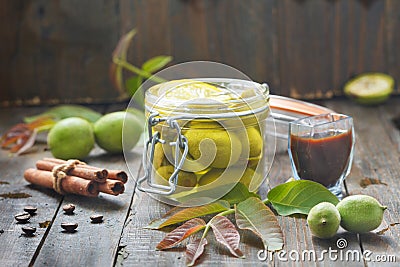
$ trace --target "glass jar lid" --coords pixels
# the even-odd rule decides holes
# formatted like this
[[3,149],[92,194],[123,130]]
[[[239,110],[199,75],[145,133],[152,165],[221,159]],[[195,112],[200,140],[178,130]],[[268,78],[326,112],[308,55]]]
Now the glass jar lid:
[[248,115],[248,113],[254,114],[269,108],[269,89],[267,85],[263,85],[250,81],[234,79],[212,78],[203,78],[199,79],[190,79],[174,80],[156,85],[148,89],[145,96],[146,110],[149,112],[157,112],[162,116],[189,115],[187,114],[206,115],[225,118],[231,116],[235,116]]

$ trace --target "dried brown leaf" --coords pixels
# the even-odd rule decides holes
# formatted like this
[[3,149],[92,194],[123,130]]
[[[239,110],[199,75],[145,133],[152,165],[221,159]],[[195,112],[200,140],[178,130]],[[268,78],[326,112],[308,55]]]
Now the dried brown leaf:
[[252,197],[235,206],[235,214],[237,226],[241,229],[246,229],[250,230],[254,233],[261,238],[264,244],[265,250],[272,251],[276,251],[282,249],[284,243],[283,238],[283,234],[276,217],[274,213],[259,199],[254,197]]
[[240,237],[239,233],[236,228],[234,224],[226,217],[217,215],[211,221],[211,228],[212,228],[217,241],[227,247],[233,256],[237,257],[242,258],[244,257],[243,253],[239,250]]
[[205,245],[209,244],[205,238],[200,238],[202,239],[197,239],[192,241],[187,245],[186,250],[186,263],[188,266],[192,266],[194,265],[196,260],[203,254]]
[[112,82],[115,87],[121,94],[125,94],[125,89],[123,79],[122,67],[114,62],[116,58],[117,59],[120,59],[126,62],[128,48],[133,38],[136,34],[137,33],[136,29],[133,29],[121,37],[115,49],[112,54],[113,60],[112,64],[111,62],[109,73],[110,73],[110,78]]
[[397,223],[390,223],[388,227],[384,228],[377,232],[375,233],[378,235],[382,235],[392,227],[396,225],[400,225],[400,222],[395,222]]
[[51,225],[51,221],[47,221],[49,220],[43,222],[39,222],[39,227],[42,228],[46,228],[50,226]]
[[[15,152],[15,156],[22,154],[31,148],[34,144],[36,139],[37,133],[38,132],[35,128],[30,136],[26,139],[25,139],[23,144],[17,146],[15,147],[19,149],[16,151]],[[15,151],[10,151],[13,152]]]
[[377,184],[387,185],[387,184],[383,182],[379,179],[375,178],[370,178],[366,177],[362,179],[361,178],[360,185],[361,187],[365,188],[370,185],[379,185]]
[[199,218],[195,218],[186,222],[169,233],[166,236],[162,241],[157,244],[156,248],[159,250],[167,249],[175,246],[181,242],[188,237],[201,230],[204,229],[206,224],[204,220]]
[[22,193],[16,192],[18,193],[13,193],[9,192],[11,193],[4,193],[0,194],[0,198],[12,198],[12,199],[27,198],[32,197],[32,195],[26,193]]
[[5,132],[0,139],[1,143],[1,148],[5,149],[9,149],[10,153],[15,153],[16,156],[25,152],[34,145],[36,138],[38,132],[42,129],[47,129],[51,127],[55,122],[51,118],[47,117],[43,117],[35,120],[29,123],[20,123],[15,125]]
[[136,34],[137,33],[136,29],[133,29],[121,37],[115,49],[112,54],[113,57],[122,58],[120,59],[126,60],[127,55],[127,51],[131,42],[133,38]]
[[30,136],[33,130],[29,128],[27,124],[23,123],[20,123],[15,125],[8,130],[2,135],[1,140],[1,146],[2,148],[6,148],[10,147],[10,149],[13,149],[13,145],[20,143],[22,138],[26,138]]
[[385,228],[384,228],[379,231],[376,232],[377,235],[382,235],[391,228],[389,226]]

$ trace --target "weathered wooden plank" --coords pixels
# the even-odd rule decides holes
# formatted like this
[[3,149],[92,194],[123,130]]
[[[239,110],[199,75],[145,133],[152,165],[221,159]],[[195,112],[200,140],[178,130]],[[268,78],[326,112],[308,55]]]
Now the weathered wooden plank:
[[139,32],[130,49],[129,60],[138,65],[155,55],[166,54],[174,57],[174,64],[191,60],[206,60],[219,61],[237,68],[255,80],[269,82],[273,93],[309,98],[329,97],[342,94],[342,86],[352,75],[367,71],[384,71],[398,78],[399,74],[397,66],[399,37],[396,31],[399,25],[398,12],[400,7],[397,1],[295,0],[243,1],[239,0],[199,1],[166,0],[136,1],[119,0],[81,3],[81,1],[56,2],[15,0],[1,2],[1,22],[0,33],[3,38],[3,45],[0,51],[0,79],[2,87],[0,97],[2,105],[30,103],[79,102],[101,101],[108,102],[116,98],[118,94],[112,87],[107,74],[112,52],[120,36],[135,26]]
[[152,57],[160,55],[172,55],[171,32],[172,28],[169,27],[170,21],[168,9],[169,7],[169,0],[162,1],[154,0],[145,0],[133,1],[121,0],[119,5],[120,19],[120,33],[123,34],[129,31],[133,28],[137,28],[137,35],[133,40],[129,50],[128,56],[133,65],[139,66]]
[[[400,2],[395,0],[386,0],[385,3],[385,15],[384,19],[386,38],[385,42],[386,46],[385,48],[386,54],[386,65],[388,73],[394,77],[398,82],[398,77],[400,77],[400,71],[398,67],[398,63],[400,59],[400,53],[398,47],[399,47],[400,37],[398,33],[398,29],[400,28],[400,20],[399,16]],[[398,85],[395,89],[398,94],[400,92],[400,88]]]
[[[26,3],[22,1],[14,1],[12,5],[2,4],[6,24],[12,27],[1,27],[8,45],[4,51],[2,63],[3,86],[8,90],[1,92],[5,99],[15,103],[66,102],[70,101],[81,102],[100,101],[107,102],[117,96],[108,79],[108,66],[111,60],[111,53],[119,37],[135,26],[138,30],[138,35],[134,40],[130,49],[129,58],[133,63],[140,66],[144,61],[155,55],[164,54],[175,56],[175,63],[192,60],[212,60],[230,64],[248,74],[251,78],[261,81],[268,81],[272,88],[278,88],[278,82],[276,49],[276,28],[274,24],[275,1],[253,1],[245,4],[240,1],[182,1],[178,0],[166,1],[112,1],[96,3],[47,3],[38,0]],[[10,104],[6,100],[3,105]],[[41,71],[31,71],[37,69]]]
[[104,1],[95,3],[78,1],[60,2],[38,1],[12,1],[14,4],[1,3],[5,15],[2,19],[3,24],[9,27],[1,27],[5,33],[5,43],[11,42],[4,51],[0,65],[1,78],[3,91],[8,92],[9,99],[5,98],[1,100],[11,100],[18,103],[30,103],[39,104],[44,102],[48,103],[67,102],[72,100],[82,102],[104,101],[117,97],[117,92],[112,87],[108,74],[108,70],[111,59],[111,54],[119,38],[120,33],[117,12],[117,5],[119,1]]
[[[377,231],[387,227],[389,224],[399,222],[400,218],[399,210],[400,200],[398,193],[400,189],[397,181],[400,174],[399,153],[397,139],[399,134],[390,121],[393,116],[399,112],[399,98],[393,98],[386,104],[379,107],[364,107],[356,105],[349,101],[329,102],[329,106],[339,112],[345,113],[353,116],[355,124],[356,138],[356,145],[354,161],[352,172],[347,181],[347,187],[350,194],[365,194],[370,195],[376,198],[384,205],[388,206],[388,210],[384,214],[384,221]],[[377,235],[373,233],[361,234],[360,239],[364,251],[369,250],[373,252],[372,257],[379,255],[395,255],[397,263],[400,257],[399,250],[399,242],[400,230],[398,226],[393,226],[382,235]],[[364,188],[359,184],[363,178],[368,178],[379,179],[388,185],[371,185]],[[367,265],[376,266],[380,264],[371,262]]]
[[333,65],[332,73],[334,78],[326,86],[331,87],[334,91],[334,95],[341,95],[343,84],[350,78],[355,75],[365,72],[370,72],[374,71],[383,72],[387,71],[387,67],[385,40],[385,25],[386,21],[385,6],[388,1],[347,1],[331,1],[334,5],[334,25],[331,33],[333,43],[331,52],[333,55],[331,63],[326,63]]
[[[61,232],[59,225],[66,216],[58,211],[56,218],[42,247],[38,245],[44,237],[45,229],[39,229],[36,237],[28,239],[19,237],[20,228],[15,226],[13,216],[27,204],[39,206],[38,214],[31,219],[32,225],[47,219],[51,220],[58,206],[58,196],[51,191],[28,186],[22,177],[23,169],[32,166],[37,159],[50,155],[49,152],[37,153],[10,159],[2,150],[0,166],[4,172],[0,180],[6,179],[11,183],[0,185],[1,192],[9,192],[9,186],[32,195],[28,204],[20,199],[2,199],[1,202],[7,201],[6,205],[0,205],[0,210],[4,216],[0,217],[0,228],[8,229],[0,237],[10,244],[5,251],[0,248],[1,264],[7,266],[18,264],[26,265],[36,256],[34,251],[39,252],[35,264],[42,265],[46,263],[50,265],[90,264],[95,263],[112,265],[118,249],[120,254],[116,263],[139,265],[152,263],[162,265],[184,265],[184,250],[179,248],[168,252],[158,252],[153,250],[157,242],[164,236],[163,232],[142,229],[150,220],[159,217],[167,211],[169,207],[154,200],[142,193],[134,197],[131,214],[130,212],[121,242],[119,238],[127,215],[133,189],[131,183],[131,194],[115,198],[106,196],[102,198],[89,200],[72,196],[67,201],[77,203],[77,213],[72,218],[80,223],[77,233],[69,235]],[[333,101],[326,102],[327,106],[339,112],[354,115],[357,135],[357,145],[353,170],[346,183],[350,194],[361,193],[373,195],[389,207],[382,228],[388,224],[399,221],[399,199],[397,195],[399,189],[396,180],[399,170],[398,164],[400,135],[398,130],[394,128],[390,120],[400,114],[399,98],[392,98],[385,106],[369,108],[358,106],[347,100]],[[342,251],[359,250],[357,237],[353,234],[342,232],[333,240],[323,241],[312,237],[303,218],[278,218],[285,235],[286,251],[295,250],[299,252],[314,250],[319,253],[328,248],[336,249],[336,238],[343,237],[348,241],[348,247]],[[313,265],[313,262],[284,262],[274,255],[274,261],[260,262],[257,258],[257,253],[262,244],[252,234],[242,233],[243,243],[240,247],[248,257],[244,260],[235,259],[211,237],[204,256],[200,263],[214,265],[254,265],[262,264],[292,266]],[[384,235],[368,234],[360,235],[363,250],[372,250],[374,255],[398,255],[398,226],[393,226]],[[274,186],[286,180],[291,174],[289,163],[283,142],[273,166],[270,179],[270,186]],[[13,109],[11,117],[8,109],[1,109],[0,114],[0,130],[20,120],[27,113],[36,113],[37,109]],[[94,164],[100,163],[109,166],[118,166],[123,163],[118,156],[109,157],[94,151],[88,162]],[[363,188],[358,184],[363,177],[378,178],[389,185],[373,185]],[[105,213],[105,223],[98,225],[91,225],[88,218],[92,212]],[[342,265],[343,261],[323,261],[324,265]],[[141,149],[134,151],[136,161],[140,162]],[[364,262],[351,262],[345,264],[360,265]],[[77,256],[65,259],[70,254]],[[99,259],[99,252],[105,258]],[[77,247],[76,243],[85,244]],[[66,251],[65,255],[59,251]]]
[[0,11],[0,16],[1,24],[4,25],[8,22],[8,25],[12,25],[12,27],[0,27],[0,35],[2,36],[3,42],[2,49],[0,49],[0,68],[1,70],[0,75],[0,79],[2,82],[3,89],[0,92],[0,101],[3,102],[14,101],[19,98],[12,89],[7,88],[6,84],[9,83],[10,78],[9,64],[15,54],[18,53],[18,30],[16,30],[20,24],[20,16],[15,14],[20,14],[23,8],[23,1],[2,1]]
[[331,34],[333,31],[333,3],[329,1],[291,1],[285,0],[283,1],[278,1],[278,51],[280,60],[279,64],[280,86],[279,94],[295,97],[312,98],[317,98],[332,97],[332,92],[331,88],[332,80],[333,65],[328,62],[333,62],[333,38]]
[[[123,233],[120,246],[124,247],[123,251],[117,261],[117,265],[139,266],[145,264],[153,263],[159,266],[185,266],[185,251],[184,244],[178,247],[167,251],[155,251],[156,244],[163,239],[167,231],[172,230],[173,226],[161,231],[151,230],[142,228],[151,221],[160,217],[168,211],[171,207],[152,198],[144,192],[136,192],[134,198],[132,209],[126,226]],[[262,247],[261,242],[253,235],[247,232],[241,232],[241,238],[242,242],[240,248],[246,256],[246,259],[239,259],[234,257],[221,245],[216,241],[211,232],[207,235],[208,244],[199,262],[201,264],[213,266],[227,266],[252,265],[261,264],[257,257],[257,253]]]
[[279,91],[278,57],[277,53],[278,49],[277,30],[277,6],[276,1],[272,0],[264,1],[244,1],[210,1],[205,10],[207,35],[207,46],[202,49],[207,49],[210,60],[221,62],[236,68],[258,82],[268,82],[272,92]]
[[170,1],[169,11],[170,17],[170,21],[169,26],[171,30],[171,36],[172,54],[175,58],[175,62],[189,61],[199,59],[209,60],[208,40],[206,24],[206,15],[207,9],[211,7],[206,1],[192,1],[188,2],[176,1]]
[[391,99],[386,103],[380,107],[379,107],[381,115],[384,119],[382,119],[382,124],[383,124],[390,139],[393,145],[393,150],[396,146],[397,147],[397,151],[400,151],[400,126],[396,127],[395,121],[397,121],[400,117],[400,108],[399,101],[400,103],[399,97],[394,97]]
[[[159,266],[185,266],[185,250],[184,246],[186,242],[176,248],[165,251],[155,251],[156,244],[163,239],[167,231],[171,230],[175,227],[166,227],[161,231],[145,229],[143,227],[153,220],[159,218],[172,208],[172,207],[156,200],[146,193],[136,190],[133,200],[131,212],[128,217],[127,224],[123,232],[120,247],[123,247],[117,259],[116,266],[139,266],[145,264],[153,263]],[[246,259],[239,259],[230,255],[226,248],[217,242],[210,232],[207,237],[208,243],[204,253],[198,263],[211,266],[253,266],[261,263],[257,257],[257,252],[262,248],[262,244],[256,236],[246,231],[240,231],[241,239],[240,249],[246,255]],[[272,267],[273,263],[267,261],[263,264]],[[144,174],[142,171],[139,176]],[[228,217],[232,220],[235,218]]]
[[[347,250],[353,250],[361,254],[361,249],[358,243],[357,236],[340,230],[337,235],[331,239],[323,240],[313,237],[308,227],[305,217],[297,216],[296,218],[290,217],[279,217],[279,221],[285,238],[285,243],[284,250],[286,254],[274,253],[274,260],[275,266],[318,266],[323,262],[323,266],[343,266],[344,261],[340,261],[323,254],[324,250],[329,251],[329,249],[334,250],[338,250],[337,245],[337,240],[344,237],[348,242]],[[291,170],[289,157],[287,153],[287,140],[278,140],[278,147],[277,151],[271,172],[270,181],[270,186],[273,187],[284,182],[293,175]],[[346,262],[346,266],[359,266],[363,261],[358,262]]]
[[[224,266],[239,265],[250,265],[287,266],[288,262],[292,266],[318,266],[322,260],[317,261],[323,250],[337,250],[336,241],[340,238],[346,238],[348,245],[347,250],[355,250],[362,254],[356,235],[342,232],[331,240],[320,240],[312,237],[304,218],[277,217],[284,233],[286,255],[274,255],[272,259],[268,258],[264,261],[260,261],[257,256],[258,251],[262,249],[262,244],[256,236],[246,231],[241,231],[242,243],[240,247],[246,255],[246,259],[237,259],[229,255],[225,248],[216,242],[213,237],[208,238],[209,243],[206,247],[206,251],[199,262],[205,265],[220,265]],[[129,216],[128,223],[123,232],[120,246],[125,247],[118,258],[117,264],[138,266],[151,262],[163,266],[184,266],[185,258],[183,245],[168,251],[156,251],[155,246],[166,234],[162,231],[158,231],[143,229],[151,220],[159,218],[168,211],[171,207],[155,200],[143,192],[136,192],[132,206],[132,211]],[[286,151],[287,141],[279,140],[277,152],[271,171],[268,184],[263,185],[260,192],[264,198],[268,189],[286,181],[291,175],[290,162]],[[342,266],[344,261],[336,261],[325,256],[323,263],[328,266]],[[299,253],[300,260],[304,253],[306,261],[296,261],[289,257],[296,257],[295,253],[288,257],[290,252]],[[308,251],[314,251],[317,260],[308,261]],[[361,262],[348,262],[349,266],[359,266]],[[166,231],[173,229],[169,227]]]
[[[63,198],[62,205],[72,203],[76,205],[76,209],[73,216],[65,215],[61,209],[58,210],[54,220],[53,225],[35,261],[35,265],[40,266],[44,265],[57,266],[112,266],[117,252],[121,233],[124,226],[132,198],[134,187],[134,178],[129,174],[129,179],[125,186],[125,192],[118,196],[107,195],[102,193],[96,198],[89,198],[80,196],[68,195]],[[108,169],[118,169],[128,171],[124,156],[120,154],[112,155],[106,153],[97,146],[85,160],[88,164]],[[140,166],[141,154],[141,149],[137,150],[135,149],[130,153],[126,155],[126,160],[130,161],[130,166]],[[62,222],[69,222],[78,223],[78,231],[72,234],[64,233],[60,226]],[[99,224],[94,224],[90,222],[90,216],[94,214],[102,214],[104,217],[104,222]],[[122,109],[126,106],[115,105],[108,108],[108,112]]]
[[[39,223],[52,220],[62,198],[51,190],[39,188],[30,185],[24,180],[23,175],[25,169],[34,166],[35,161],[45,156],[49,156],[50,152],[44,152],[45,143],[38,142],[35,146],[36,152],[22,155],[17,157],[10,157],[8,151],[4,150],[0,150],[0,167],[1,171],[0,180],[0,194],[9,194],[24,193],[31,196],[26,198],[14,198],[0,197],[0,241],[2,244],[0,247],[0,265],[5,266],[17,266],[15,265],[27,266],[36,255],[38,248],[45,239],[48,229],[39,227]],[[43,108],[9,108],[0,110],[0,132],[2,133],[8,128],[17,123],[21,122],[24,116],[40,112]],[[22,234],[21,228],[23,224],[17,224],[13,216],[23,211],[23,207],[29,205],[37,207],[37,214],[30,219],[29,223],[25,224],[38,228],[34,237],[27,237]]]
[[[113,264],[115,255],[117,252],[120,235],[125,222],[127,211],[129,208],[134,183],[131,176],[126,186],[125,193],[116,197],[102,194],[96,198],[88,198],[77,196],[65,196],[63,200],[62,204],[72,203],[76,205],[75,215],[71,216],[65,215],[62,210],[58,210],[53,226],[35,262],[36,265],[69,266],[73,265],[78,266],[96,265],[97,266],[109,266]],[[98,155],[93,158],[88,160],[88,164],[113,169],[125,169],[125,165],[121,156]],[[75,222],[79,224],[77,232],[72,234],[63,233],[60,224],[63,222]],[[104,215],[104,222],[99,224],[91,224],[89,217],[94,214],[100,214]],[[136,159],[141,157],[135,152],[131,154]]]

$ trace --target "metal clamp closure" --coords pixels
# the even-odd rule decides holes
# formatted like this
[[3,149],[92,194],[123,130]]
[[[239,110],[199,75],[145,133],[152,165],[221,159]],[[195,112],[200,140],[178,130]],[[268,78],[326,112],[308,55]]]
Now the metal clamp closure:
[[[188,153],[188,142],[185,136],[183,136],[179,125],[175,119],[170,119],[160,118],[158,113],[151,113],[148,119],[148,133],[149,135],[148,140],[145,145],[142,162],[143,162],[144,176],[137,180],[137,187],[140,191],[163,195],[172,195],[176,190],[179,172],[182,167]],[[177,133],[177,141],[168,143],[171,146],[175,146],[175,158],[174,171],[168,179],[169,186],[156,184],[151,182],[151,176],[154,157],[155,147],[156,143],[166,144],[165,140],[161,139],[161,134],[157,131],[153,132],[153,126],[165,121],[171,129],[175,129]],[[178,158],[181,153],[180,149],[183,149],[182,158]],[[148,187],[142,187],[146,180]]]

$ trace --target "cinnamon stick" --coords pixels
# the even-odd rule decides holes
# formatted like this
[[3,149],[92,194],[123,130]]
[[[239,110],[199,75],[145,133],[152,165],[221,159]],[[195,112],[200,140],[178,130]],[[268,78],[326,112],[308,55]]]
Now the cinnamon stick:
[[[97,169],[95,170],[93,169],[84,168],[80,167],[85,165],[78,165],[72,169],[67,173],[70,175],[75,176],[90,180],[93,180],[99,183],[105,183],[109,172],[105,169]],[[55,162],[43,160],[40,160],[36,162],[36,166],[38,170],[52,171],[54,167],[60,164]],[[65,163],[60,163],[62,164],[66,163],[64,162]]]
[[43,158],[44,161],[53,162],[59,164],[64,164],[68,161],[60,159],[56,158]]
[[125,184],[120,181],[116,180],[107,180],[106,183],[100,184],[98,184],[98,190],[103,193],[114,195],[116,196],[123,193],[125,189],[124,185]]
[[[128,176],[126,172],[121,170],[106,170],[108,171],[108,175],[107,178],[110,179],[114,180],[118,180],[124,183],[126,183],[128,180]],[[53,158],[45,158],[42,160],[59,164],[64,164],[67,162],[64,160]],[[80,165],[77,165],[81,168],[89,169],[98,171],[100,168],[84,164]]]
[[117,180],[123,182],[121,183],[126,183],[128,180],[128,176],[126,172],[125,171],[117,170],[108,170],[108,179]]
[[[99,195],[98,186],[100,184],[93,181],[80,178],[75,176],[67,175],[61,180],[61,184],[62,190],[66,192],[66,193],[75,194],[86,196],[95,197]],[[48,188],[53,188],[54,178],[52,172],[43,170],[39,170],[30,168],[24,172],[24,178],[29,182],[33,184],[42,186]]]
[[[128,180],[128,176],[126,172],[121,170],[108,170],[107,169],[108,173],[107,179],[116,180],[118,180],[124,183],[126,183]],[[99,168],[94,166],[88,165],[78,165],[81,166],[83,168],[94,170],[98,170]]]
[[[107,169],[108,173],[107,179],[116,180],[118,180],[124,183],[126,183],[128,179],[128,176],[126,172],[121,170],[108,170]],[[83,168],[84,168],[95,170],[99,168],[89,165],[79,165]]]
[[[128,180],[128,176],[126,172],[121,170],[108,170],[107,169],[108,173],[107,179],[116,180],[123,182],[125,184]],[[83,168],[92,169],[94,170],[98,167],[94,167],[89,165],[84,165],[85,167]]]

